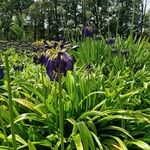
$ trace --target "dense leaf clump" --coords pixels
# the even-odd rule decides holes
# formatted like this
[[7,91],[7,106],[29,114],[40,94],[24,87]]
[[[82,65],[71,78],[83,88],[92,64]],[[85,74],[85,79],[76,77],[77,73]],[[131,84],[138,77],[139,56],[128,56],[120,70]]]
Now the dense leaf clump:
[[98,149],[103,150],[117,150],[115,149],[128,150],[141,149],[146,150],[150,150],[150,95],[149,91],[150,87],[150,46],[146,39],[140,39],[137,41],[131,37],[125,40],[118,37],[115,39],[109,39],[93,40],[88,38],[78,45],[73,47],[65,41],[39,41],[31,44],[32,50],[19,51],[11,48],[6,51],[1,51],[0,94],[0,149],[8,150],[12,150],[12,141],[9,111],[8,92],[7,88],[8,82],[6,75],[6,67],[4,64],[4,57],[5,53],[9,54],[10,75],[12,95],[14,120],[14,129],[17,146],[18,149],[27,150],[46,150],[51,149],[55,150],[60,149],[59,106],[59,84],[56,79],[61,73],[62,77],[61,82],[62,92],[61,96],[64,104],[64,145],[66,150],[94,150]]

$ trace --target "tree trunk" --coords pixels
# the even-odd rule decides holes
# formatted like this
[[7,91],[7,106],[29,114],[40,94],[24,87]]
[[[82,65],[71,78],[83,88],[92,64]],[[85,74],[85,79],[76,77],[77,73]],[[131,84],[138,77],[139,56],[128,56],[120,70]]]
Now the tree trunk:
[[58,14],[57,10],[58,0],[54,0],[54,7],[55,17],[56,23],[55,27],[56,31],[56,35],[58,36],[58,29],[59,25],[58,18]]
[[34,19],[34,26],[33,24],[34,32],[34,41],[36,41],[37,37],[37,21],[38,20]]
[[77,26],[77,1],[75,1],[74,4],[74,15],[75,29],[75,34],[74,32],[75,36],[74,34],[75,37],[74,37],[77,43],[77,30],[76,32]]

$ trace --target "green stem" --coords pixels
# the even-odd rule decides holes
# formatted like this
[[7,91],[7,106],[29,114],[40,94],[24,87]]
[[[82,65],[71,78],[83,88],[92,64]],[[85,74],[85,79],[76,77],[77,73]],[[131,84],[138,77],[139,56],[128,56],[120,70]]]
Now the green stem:
[[[55,89],[54,93],[57,94],[53,96],[57,98],[54,99],[54,107],[57,112],[58,112],[58,98],[57,100],[58,97],[57,92],[58,94],[57,88],[58,90],[58,86],[56,80],[54,83],[54,91]],[[59,115],[55,115],[56,119],[55,117],[56,121],[55,119],[55,125],[57,129],[59,126]]]
[[41,64],[41,69],[42,81],[44,94],[44,103],[45,107],[46,119],[49,131],[50,134],[50,127],[49,123],[48,112],[46,98],[46,88],[44,82],[44,78],[42,65]]
[[17,148],[15,134],[14,120],[13,105],[12,96],[11,83],[9,69],[10,71],[9,66],[8,57],[6,53],[5,56],[5,62],[6,72],[7,82],[8,94],[9,104],[9,108],[10,120],[11,128],[12,140],[13,150],[17,150]]
[[64,105],[62,97],[62,92],[61,79],[61,75],[59,70],[58,74],[58,78],[59,88],[59,117],[60,131],[61,145],[61,150],[64,150]]

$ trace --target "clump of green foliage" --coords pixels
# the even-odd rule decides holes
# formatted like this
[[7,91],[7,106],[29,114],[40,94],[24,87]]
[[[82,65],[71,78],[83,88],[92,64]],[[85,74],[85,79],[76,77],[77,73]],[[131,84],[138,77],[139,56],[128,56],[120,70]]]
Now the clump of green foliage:
[[[98,149],[103,150],[117,150],[137,149],[150,150],[150,103],[149,101],[150,95],[149,91],[150,87],[150,61],[149,44],[146,39],[140,39],[136,41],[131,37],[125,40],[117,37],[113,46],[107,45],[104,39],[95,41],[90,39],[87,39],[81,43],[78,51],[70,51],[76,58],[75,68],[73,72],[68,71],[66,76],[62,78],[61,84],[62,88],[62,97],[64,105],[64,124],[65,128],[64,135],[64,145],[66,150],[86,150],[90,149],[94,150]],[[32,60],[33,53],[29,55],[26,51],[20,54],[11,49],[7,49],[10,55],[9,58],[11,86],[12,100],[12,111],[14,115],[14,130],[17,149],[24,150],[37,150],[60,149],[59,106],[59,86],[58,82],[50,81],[45,72],[45,68],[40,65],[35,65]],[[10,123],[11,119],[9,116],[9,106],[7,85],[8,81],[5,76],[1,83],[0,90],[0,99],[1,103],[0,110],[0,149],[4,150],[13,149],[12,144],[11,125]],[[13,69],[13,65],[18,57],[18,60],[24,60],[24,67],[23,71],[16,71]],[[2,52],[2,59],[4,58],[4,54]]]

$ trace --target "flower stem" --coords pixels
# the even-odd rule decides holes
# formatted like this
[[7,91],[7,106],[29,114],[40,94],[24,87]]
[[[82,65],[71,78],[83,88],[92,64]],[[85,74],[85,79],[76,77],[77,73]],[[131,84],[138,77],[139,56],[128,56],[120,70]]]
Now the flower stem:
[[58,76],[59,90],[59,117],[60,131],[61,145],[61,150],[64,150],[64,105],[62,97],[62,92],[61,79],[61,75],[59,70]]
[[11,83],[9,69],[10,71],[9,66],[8,57],[6,53],[5,56],[5,62],[6,72],[7,82],[8,94],[9,104],[9,108],[10,120],[11,128],[12,140],[13,150],[17,150],[16,140],[15,135],[14,118],[13,107],[12,94]]
[[48,126],[49,132],[50,134],[50,126],[48,114],[48,111],[46,99],[46,89],[45,85],[44,80],[43,68],[41,64],[41,68],[42,82],[43,86],[44,98],[45,111],[47,124]]

